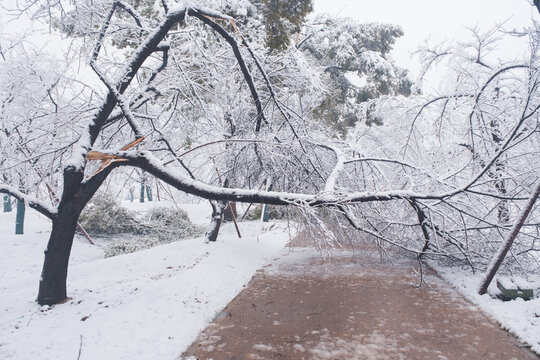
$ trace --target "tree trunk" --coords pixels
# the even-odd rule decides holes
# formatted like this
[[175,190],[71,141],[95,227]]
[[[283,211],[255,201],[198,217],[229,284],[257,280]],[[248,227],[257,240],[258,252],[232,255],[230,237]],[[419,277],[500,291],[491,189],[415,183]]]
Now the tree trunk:
[[531,195],[527,203],[520,213],[513,226],[510,233],[497,253],[493,258],[480,285],[478,292],[481,296],[486,293],[488,287],[503,261],[526,219],[533,207],[540,194],[540,179],[539,179],[532,194]]
[[73,202],[64,207],[63,211],[59,211],[57,218],[53,222],[51,233],[45,254],[45,258],[40,281],[37,302],[41,305],[52,305],[64,301],[67,297],[66,281],[70,254],[80,212],[75,209]]
[[425,240],[424,245],[421,251],[418,255],[419,260],[424,254],[426,252],[430,245],[430,237],[428,228],[427,223],[427,218],[425,213],[421,207],[420,207],[416,201],[413,200],[409,202],[413,208],[416,212],[420,227]]
[[225,208],[226,202],[220,201],[210,201],[212,208],[212,214],[211,223],[206,233],[206,240],[210,242],[215,242],[219,233],[220,226],[222,221],[222,217],[224,208]]
[[39,287],[37,302],[41,305],[54,305],[67,299],[67,289],[66,284],[70,254],[79,217],[84,207],[92,197],[114,167],[110,166],[83,184],[84,172],[69,166],[64,171],[64,188],[56,216],[52,220],[52,228],[45,255]]

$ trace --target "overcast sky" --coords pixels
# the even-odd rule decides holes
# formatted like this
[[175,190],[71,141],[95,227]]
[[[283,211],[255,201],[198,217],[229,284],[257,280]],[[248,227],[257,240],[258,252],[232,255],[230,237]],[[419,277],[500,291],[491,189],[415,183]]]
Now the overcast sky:
[[[519,29],[532,24],[533,19],[538,22],[540,18],[537,10],[531,5],[532,1],[525,0],[380,0],[314,0],[315,11],[328,13],[345,17],[352,17],[364,22],[390,23],[400,25],[406,34],[397,43],[393,54],[394,58],[399,65],[409,69],[415,74],[418,70],[419,66],[416,60],[410,58],[410,53],[429,38],[431,43],[436,44],[446,40],[455,38],[466,40],[470,32],[465,27],[478,27],[483,30],[489,29],[498,24],[504,23],[505,30]],[[518,57],[522,54],[525,46],[523,39],[513,42],[504,44],[504,48],[499,53],[503,56],[511,58]]]

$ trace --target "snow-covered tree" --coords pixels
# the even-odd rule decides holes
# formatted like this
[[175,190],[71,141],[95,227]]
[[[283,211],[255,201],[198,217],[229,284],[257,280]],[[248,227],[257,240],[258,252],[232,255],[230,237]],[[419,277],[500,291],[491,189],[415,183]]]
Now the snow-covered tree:
[[[358,155],[385,162],[394,157],[394,166],[380,164],[369,178],[379,181],[379,188],[391,187],[422,188],[426,191],[452,191],[456,196],[430,201],[418,199],[402,202],[402,207],[394,206],[382,210],[378,205],[373,216],[371,210],[361,212],[372,221],[385,215],[395,219],[391,226],[382,227],[386,231],[374,235],[388,238],[397,233],[411,240],[409,248],[421,248],[431,253],[445,254],[445,257],[468,263],[473,269],[486,267],[492,254],[510,229],[510,224],[530,194],[539,175],[539,95],[538,32],[533,28],[529,30],[530,52],[526,58],[511,61],[498,59],[489,51],[496,47],[502,33],[497,29],[483,33],[474,31],[471,42],[447,44],[441,47],[422,49],[420,53],[427,68],[433,67],[444,68],[445,75],[438,94],[405,98],[390,97],[378,101],[371,111],[384,122],[385,126],[372,128],[359,124],[350,139],[359,144]],[[532,215],[515,243],[515,250],[505,265],[510,269],[526,270],[531,273],[538,271],[537,247],[540,220]],[[366,165],[361,172],[372,171],[373,163],[362,160]]]
[[[314,18],[307,24],[305,38],[296,45],[316,63],[324,69],[325,91],[321,100],[316,104],[314,111],[316,118],[333,126],[343,134],[358,121],[361,112],[366,109],[360,105],[386,95],[410,95],[412,83],[407,75],[407,71],[396,66],[389,55],[395,40],[404,34],[399,26],[371,23],[363,24],[353,19],[343,18],[335,18],[323,15]],[[381,124],[381,119],[371,116],[364,120],[369,124]]]
[[[68,78],[54,89],[67,89],[55,97],[37,97],[48,110],[44,128],[50,133],[56,123],[64,126],[58,135],[63,141],[52,141],[50,136],[34,143],[35,147],[50,146],[52,152],[40,153],[40,159],[52,154],[63,154],[46,161],[59,186],[58,203],[46,200],[45,184],[37,184],[32,197],[9,180],[0,182],[0,191],[22,199],[52,220],[52,229],[45,256],[38,297],[39,304],[54,304],[66,299],[66,277],[73,238],[79,214],[110,174],[122,168],[137,168],[182,191],[217,203],[215,218],[226,201],[295,206],[310,224],[330,239],[338,239],[339,233],[358,230],[382,244],[391,244],[417,255],[439,255],[472,262],[485,258],[481,252],[486,233],[506,229],[492,222],[492,214],[479,199],[502,199],[489,173],[504,154],[509,169],[512,158],[537,166],[538,152],[522,150],[538,142],[538,69],[535,49],[527,65],[514,72],[510,86],[518,101],[512,106],[512,96],[488,97],[489,77],[499,78],[497,66],[478,78],[461,76],[458,80],[471,85],[477,80],[479,87],[466,86],[466,97],[452,92],[446,98],[467,103],[442,102],[443,108],[432,108],[433,99],[392,97],[358,106],[360,120],[346,142],[336,138],[333,130],[310,118],[311,108],[302,106],[306,100],[313,105],[324,90],[324,83],[301,49],[294,47],[268,53],[262,36],[250,34],[255,43],[245,40],[243,29],[227,14],[203,6],[180,5],[173,7],[162,1],[148,8],[119,0],[93,2],[77,1],[63,8],[49,7],[47,13],[55,27],[76,38],[72,44],[99,80]],[[491,104],[500,106],[499,116],[509,118],[500,129],[502,141],[492,149],[482,149],[483,162],[476,161],[467,147],[460,145],[452,131],[477,134],[482,121],[454,123],[463,113],[495,108]],[[373,77],[366,86],[383,94],[399,94],[399,82],[392,81],[393,64],[383,56],[387,50],[366,48],[366,54],[356,66],[388,65],[379,78]],[[502,198],[517,204],[524,195],[536,170],[511,173],[517,180]],[[388,47],[396,36],[391,27],[374,28],[374,34],[385,34]],[[328,218],[348,222],[351,227],[334,229]],[[365,120],[380,118],[386,126],[368,127]],[[242,13],[244,2],[224,2]],[[273,191],[259,190],[269,180],[273,185]],[[359,76],[370,72],[350,67]],[[480,220],[474,211],[483,210]],[[475,243],[468,244],[474,232]],[[20,166],[32,163],[27,158]],[[421,237],[415,229],[423,229]]]

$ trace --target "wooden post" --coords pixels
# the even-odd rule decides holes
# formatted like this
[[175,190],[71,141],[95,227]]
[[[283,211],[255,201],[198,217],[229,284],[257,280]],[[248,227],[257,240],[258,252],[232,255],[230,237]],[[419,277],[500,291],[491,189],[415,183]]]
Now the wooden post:
[[230,215],[234,223],[235,228],[238,236],[240,238],[242,237],[240,232],[239,227],[236,220],[236,216],[235,215],[232,207],[231,206],[231,202],[227,202],[227,206],[230,213]]
[[90,244],[95,245],[91,238],[84,228],[83,228],[81,224],[77,222],[77,226],[79,230],[80,230],[89,242]]

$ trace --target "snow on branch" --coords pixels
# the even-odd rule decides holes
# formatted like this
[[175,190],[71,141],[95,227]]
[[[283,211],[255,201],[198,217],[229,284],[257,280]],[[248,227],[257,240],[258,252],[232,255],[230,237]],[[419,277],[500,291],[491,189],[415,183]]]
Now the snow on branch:
[[336,163],[332,171],[328,177],[325,185],[324,192],[334,192],[336,187],[336,183],[339,176],[341,172],[344,168],[345,158],[343,151],[339,148],[332,146],[328,145],[324,145],[324,147],[334,152],[336,157]]
[[27,205],[52,220],[56,217],[57,210],[39,199],[35,197],[25,194],[17,189],[13,187],[6,185],[0,184],[0,193],[2,193],[10,195],[25,203]]
[[247,83],[257,111],[257,119],[255,128],[255,132],[259,132],[262,122],[267,123],[260,98],[257,90],[254,84],[252,75],[247,66],[241,53],[237,42],[225,29],[208,17],[216,17],[211,15],[213,12],[208,13],[199,9],[191,8],[187,11],[188,15],[193,16],[199,19],[204,23],[209,26],[221,36],[224,40],[228,42],[231,47],[240,67],[245,80]]
[[[170,29],[177,23],[183,20],[187,11],[185,7],[181,7],[174,11],[171,11],[159,25],[155,28],[153,32],[146,37],[131,56],[124,67],[122,74],[114,84],[109,84],[109,93],[104,102],[100,107],[89,124],[87,129],[81,136],[74,148],[72,158],[67,162],[67,166],[71,166],[79,170],[83,170],[87,154],[93,145],[106,122],[119,101],[117,95],[122,95],[128,87],[144,62],[156,49],[160,45]],[[93,54],[99,53],[99,43]]]
[[134,133],[136,138],[140,138],[143,136],[134,116],[131,111],[128,101],[124,98],[110,82],[105,75],[98,69],[96,64],[92,61],[90,64],[91,67],[101,80],[106,86],[111,94],[113,94],[125,117],[128,123],[132,129]]
[[437,200],[450,196],[446,194],[437,194],[419,193],[403,190],[398,190],[367,192],[354,192],[346,194],[335,194],[324,191],[316,194],[254,190],[235,188],[227,188],[210,185],[190,178],[164,166],[160,161],[148,152],[117,152],[113,154],[127,160],[120,164],[134,166],[146,171],[181,191],[207,199],[216,200],[261,203],[276,205],[293,205],[297,203],[303,203],[313,207],[335,206],[374,201],[386,201],[402,199],[428,199]]

